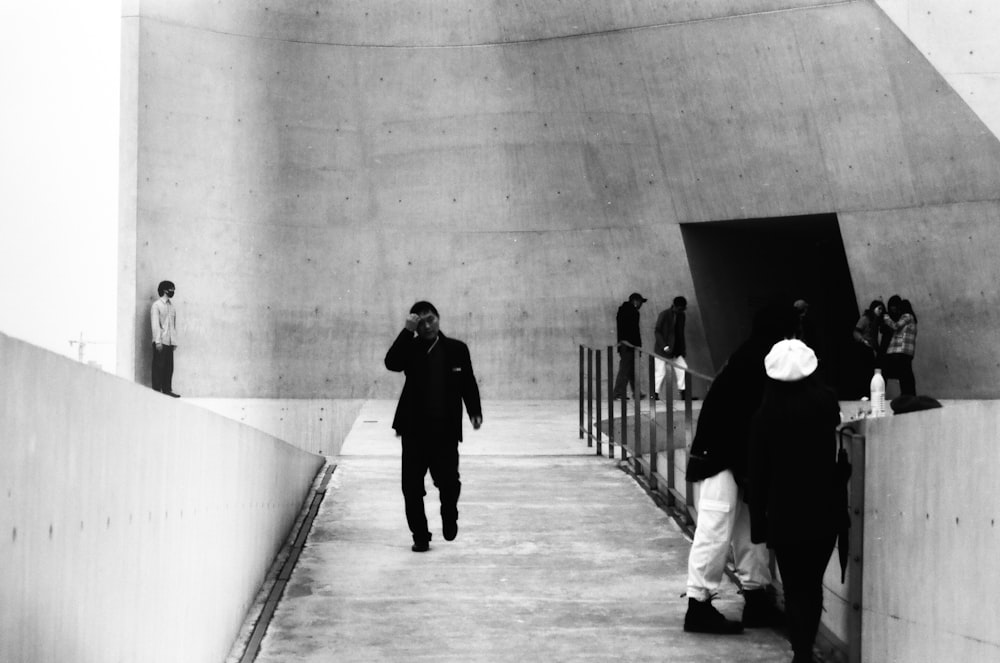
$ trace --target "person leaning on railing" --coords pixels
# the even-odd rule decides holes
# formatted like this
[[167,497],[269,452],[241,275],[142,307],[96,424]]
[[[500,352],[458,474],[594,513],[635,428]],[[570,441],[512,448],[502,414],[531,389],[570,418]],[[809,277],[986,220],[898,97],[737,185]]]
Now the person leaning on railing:
[[[687,464],[686,479],[700,484],[697,506],[698,519],[689,557],[687,587],[688,607],[684,623],[684,631],[720,634],[740,633],[743,628],[771,626],[780,623],[780,617],[767,590],[772,581],[769,565],[770,558],[766,546],[751,543],[749,513],[745,504],[750,421],[760,403],[765,383],[764,358],[775,342],[791,334],[793,321],[791,304],[777,303],[755,314],[751,336],[732,355],[705,395]],[[710,604],[723,580],[726,563],[731,550],[745,600],[742,623],[728,619]]]

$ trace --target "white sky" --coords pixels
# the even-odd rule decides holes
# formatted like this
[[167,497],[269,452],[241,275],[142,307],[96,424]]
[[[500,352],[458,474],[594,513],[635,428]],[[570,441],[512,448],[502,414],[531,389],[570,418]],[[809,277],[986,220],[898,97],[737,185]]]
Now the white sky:
[[[115,334],[117,226],[119,79],[121,9],[120,0],[55,0],[48,2],[4,2],[5,35],[0,42],[0,262],[0,332],[76,357],[70,338],[113,342]],[[111,346],[91,348],[99,352],[107,370],[114,370],[102,358]]]

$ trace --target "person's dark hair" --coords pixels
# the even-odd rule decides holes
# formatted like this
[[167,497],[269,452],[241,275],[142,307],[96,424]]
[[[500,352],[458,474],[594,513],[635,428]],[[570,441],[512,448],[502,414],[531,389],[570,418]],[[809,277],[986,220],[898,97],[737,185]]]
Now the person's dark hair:
[[900,308],[904,314],[908,314],[912,317],[914,322],[917,323],[917,317],[915,313],[911,303],[909,299],[904,299],[900,304]]
[[678,296],[673,299],[673,305],[677,307],[685,307],[686,309],[687,303],[687,299],[683,296]]
[[798,317],[798,313],[786,298],[776,298],[765,305],[754,314],[752,324],[751,338],[766,344],[768,348],[775,343],[783,339],[791,337],[794,333]]
[[160,297],[168,290],[172,290],[176,288],[172,281],[165,280],[159,283],[157,290]]
[[877,299],[872,301],[868,308],[864,313],[868,318],[874,320],[879,318],[875,313],[875,309],[880,306],[885,310],[885,304],[880,300]]
[[898,294],[895,294],[890,297],[887,303],[888,307],[893,307],[901,305],[903,300]]
[[433,313],[435,316],[440,317],[439,313],[432,303],[422,300],[415,303],[410,309],[410,313],[420,315],[429,312]]

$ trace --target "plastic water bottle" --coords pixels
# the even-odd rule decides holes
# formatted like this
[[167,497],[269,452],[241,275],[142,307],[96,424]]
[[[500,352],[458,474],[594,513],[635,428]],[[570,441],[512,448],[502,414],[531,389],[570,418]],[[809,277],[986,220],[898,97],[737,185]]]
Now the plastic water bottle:
[[882,417],[886,415],[885,404],[885,383],[881,369],[876,368],[870,383],[870,391],[871,417]]

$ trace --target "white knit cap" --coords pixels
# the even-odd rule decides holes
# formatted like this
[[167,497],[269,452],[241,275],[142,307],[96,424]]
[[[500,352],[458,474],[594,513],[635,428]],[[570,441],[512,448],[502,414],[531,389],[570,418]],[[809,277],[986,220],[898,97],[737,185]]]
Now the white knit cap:
[[764,363],[767,375],[773,379],[785,382],[794,382],[809,376],[816,370],[818,363],[816,356],[813,350],[800,340],[796,339],[786,339],[775,344],[764,359]]

